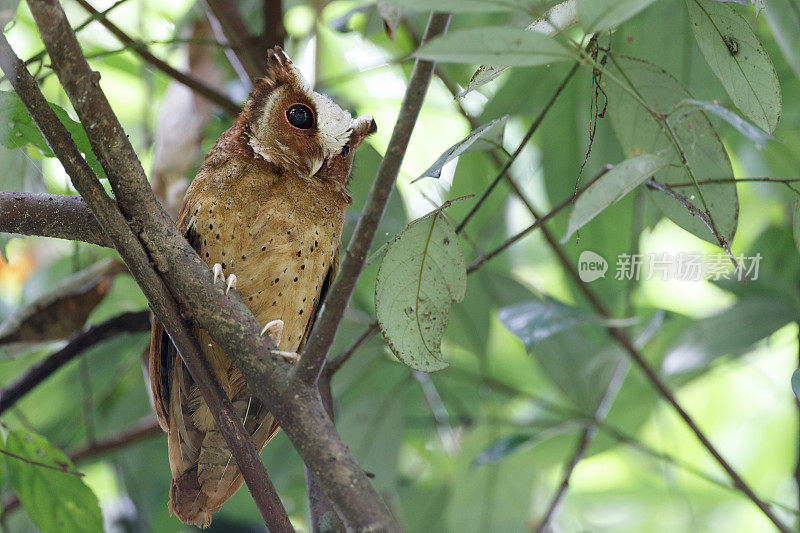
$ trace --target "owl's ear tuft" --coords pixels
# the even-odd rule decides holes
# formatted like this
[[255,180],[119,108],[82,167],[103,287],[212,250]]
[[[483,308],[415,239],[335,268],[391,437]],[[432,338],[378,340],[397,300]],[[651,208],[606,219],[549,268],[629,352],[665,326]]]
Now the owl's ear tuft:
[[268,51],[267,58],[267,71],[265,77],[257,80],[255,85],[268,89],[274,89],[283,84],[291,84],[299,88],[305,88],[308,84],[296,67],[280,46],[276,46]]

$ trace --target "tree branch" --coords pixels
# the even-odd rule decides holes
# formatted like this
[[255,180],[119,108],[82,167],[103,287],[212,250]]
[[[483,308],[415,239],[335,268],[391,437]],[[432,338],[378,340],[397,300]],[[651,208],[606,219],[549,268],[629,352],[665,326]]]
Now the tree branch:
[[[108,175],[120,208],[131,219],[130,223],[150,253],[142,255],[146,262],[131,269],[151,304],[181,353],[190,370],[202,362],[193,339],[187,335],[177,314],[174,297],[187,317],[208,332],[243,374],[252,394],[267,405],[350,529],[397,530],[394,520],[341,439],[326,414],[316,389],[290,377],[288,365],[268,337],[259,335],[261,327],[237,293],[226,294],[212,284],[210,270],[183,237],[155,198],[132,147],[88,65],[58,3],[54,0],[29,0],[29,4],[58,76],[86,131],[93,149]],[[160,279],[147,263],[151,259],[172,292],[167,292]],[[138,254],[127,253],[126,263],[139,261]],[[220,423],[223,436],[234,438]],[[140,252],[139,242],[129,244]],[[213,413],[217,407],[209,404]]]
[[134,53],[138,55],[145,61],[168,76],[179,82],[220,107],[228,114],[235,116],[240,112],[240,106],[235,103],[223,94],[199,80],[172,67],[162,60],[153,55],[144,44],[140,43],[128,35],[99,12],[86,0],[75,0],[78,4],[97,20],[122,43],[127,46]]
[[66,346],[30,367],[27,371],[12,384],[0,390],[0,415],[12,406],[22,397],[45,380],[60,368],[91,347],[121,333],[130,333],[143,332],[150,329],[149,311],[141,311],[121,314],[102,323],[91,327],[73,337]]
[[234,0],[205,0],[206,5],[219,23],[221,30],[231,47],[236,57],[251,80],[265,75],[267,68],[267,49],[259,50],[260,46],[259,39],[252,35],[242,17]]
[[[311,472],[306,468],[305,473],[312,533],[345,533],[345,528],[319,484]],[[331,421],[335,421],[330,381],[327,376],[323,376],[318,383],[318,387],[323,404]]]
[[[151,268],[149,257],[117,208],[108,196],[41,92],[35,81],[11,48],[4,35],[0,35],[0,65],[50,146],[70,176],[76,189],[80,192],[147,297],[155,314],[166,327],[179,350],[192,376],[197,383],[240,468],[266,523],[275,531],[291,531],[291,525],[279,499],[240,420],[205,359],[201,356],[195,339],[190,335],[174,301],[161,280]],[[47,5],[33,1],[29,3],[33,13],[41,18],[37,23],[60,35],[73,35],[63,12],[57,3]],[[70,52],[65,43],[56,43],[55,48],[65,47],[54,52],[52,40],[44,39],[54,63],[60,62],[59,55]],[[91,122],[83,123],[87,132],[92,132]],[[105,171],[118,175],[110,166]],[[76,40],[78,57],[83,58]],[[111,130],[105,130],[101,135],[107,135]],[[91,83],[96,85],[96,80],[87,79]],[[83,63],[88,71],[88,66],[84,58]]]
[[[295,369],[295,374],[306,383],[312,384],[316,382],[334,339],[337,330],[352,294],[373,242],[377,228],[394,187],[396,179],[433,73],[434,63],[417,59],[414,66],[394,129],[385,155],[381,163],[351,239],[336,282],[332,286],[300,361]],[[446,31],[450,18],[449,14],[432,13],[429,19],[423,42]]]
[[77,196],[6,192],[0,190],[0,232],[42,236],[90,243],[108,247],[112,245],[82,198]]
[[107,439],[89,443],[72,451],[68,454],[69,458],[74,462],[121,449],[141,440],[164,434],[157,421],[152,416],[148,416],[129,427],[116,435]]
[[262,0],[263,12],[263,32],[262,37],[263,45],[265,50],[278,45],[282,45],[284,41],[285,31],[283,21],[282,0]]

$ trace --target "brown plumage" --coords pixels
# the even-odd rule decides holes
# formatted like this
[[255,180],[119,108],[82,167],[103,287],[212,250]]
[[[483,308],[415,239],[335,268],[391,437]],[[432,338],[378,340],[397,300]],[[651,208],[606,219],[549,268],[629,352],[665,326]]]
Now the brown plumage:
[[[351,202],[346,186],[353,160],[353,152],[363,138],[376,130],[372,117],[353,118],[326,97],[314,92],[281,49],[269,52],[267,77],[257,80],[253,92],[232,127],[222,135],[204,161],[185,198],[178,225],[204,260],[238,289],[244,301],[262,324],[271,324],[267,331],[282,351],[297,353],[302,350],[325,292],[337,270],[339,244],[346,206]],[[242,486],[242,477],[199,391],[160,324],[154,320],[150,352],[150,379],[156,413],[162,428],[168,432],[169,460],[173,478],[168,508],[182,520],[205,528],[214,512]],[[267,407],[248,394],[242,375],[205,331],[195,327],[198,342],[260,452],[278,429]]]

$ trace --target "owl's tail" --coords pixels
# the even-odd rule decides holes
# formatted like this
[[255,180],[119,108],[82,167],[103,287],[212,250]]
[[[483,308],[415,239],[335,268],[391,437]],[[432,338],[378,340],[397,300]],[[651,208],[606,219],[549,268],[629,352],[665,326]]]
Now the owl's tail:
[[217,512],[224,502],[232,496],[243,484],[243,479],[235,462],[220,432],[215,429],[205,433],[196,466],[184,472],[177,479],[173,479],[170,492],[169,510],[183,521],[204,528],[210,524],[213,513]]
[[[172,480],[169,505],[170,512],[178,516],[181,521],[205,528],[210,525],[212,515],[218,511],[221,507],[243,484],[243,477],[220,431],[215,427],[206,431],[202,438],[202,443],[193,465]],[[246,426],[251,433],[256,450],[260,452],[266,444],[278,432],[278,427],[271,416],[266,412],[257,417],[262,422],[254,428],[256,417],[244,416]],[[238,402],[234,401],[234,407],[239,407]]]

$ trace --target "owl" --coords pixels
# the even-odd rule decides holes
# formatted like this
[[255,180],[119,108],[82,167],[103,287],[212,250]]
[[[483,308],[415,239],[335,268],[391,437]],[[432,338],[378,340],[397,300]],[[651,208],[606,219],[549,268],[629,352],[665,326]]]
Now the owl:
[[[284,52],[277,47],[269,52],[267,76],[258,80],[240,115],[209,152],[186,194],[178,223],[185,236],[213,271],[214,281],[227,280],[227,291],[234,286],[275,344],[292,360],[303,348],[322,300],[337,271],[340,238],[346,209],[350,202],[347,185],[356,147],[377,128],[371,116],[354,118],[327,97],[314,91]],[[243,479],[205,401],[162,326],[154,320],[149,357],[150,383],[159,424],[168,434],[169,461],[172,475],[169,509],[184,522],[207,527],[213,514],[242,486]],[[259,452],[279,429],[267,406],[249,394],[241,373],[205,331],[195,326],[194,331],[202,350]]]

